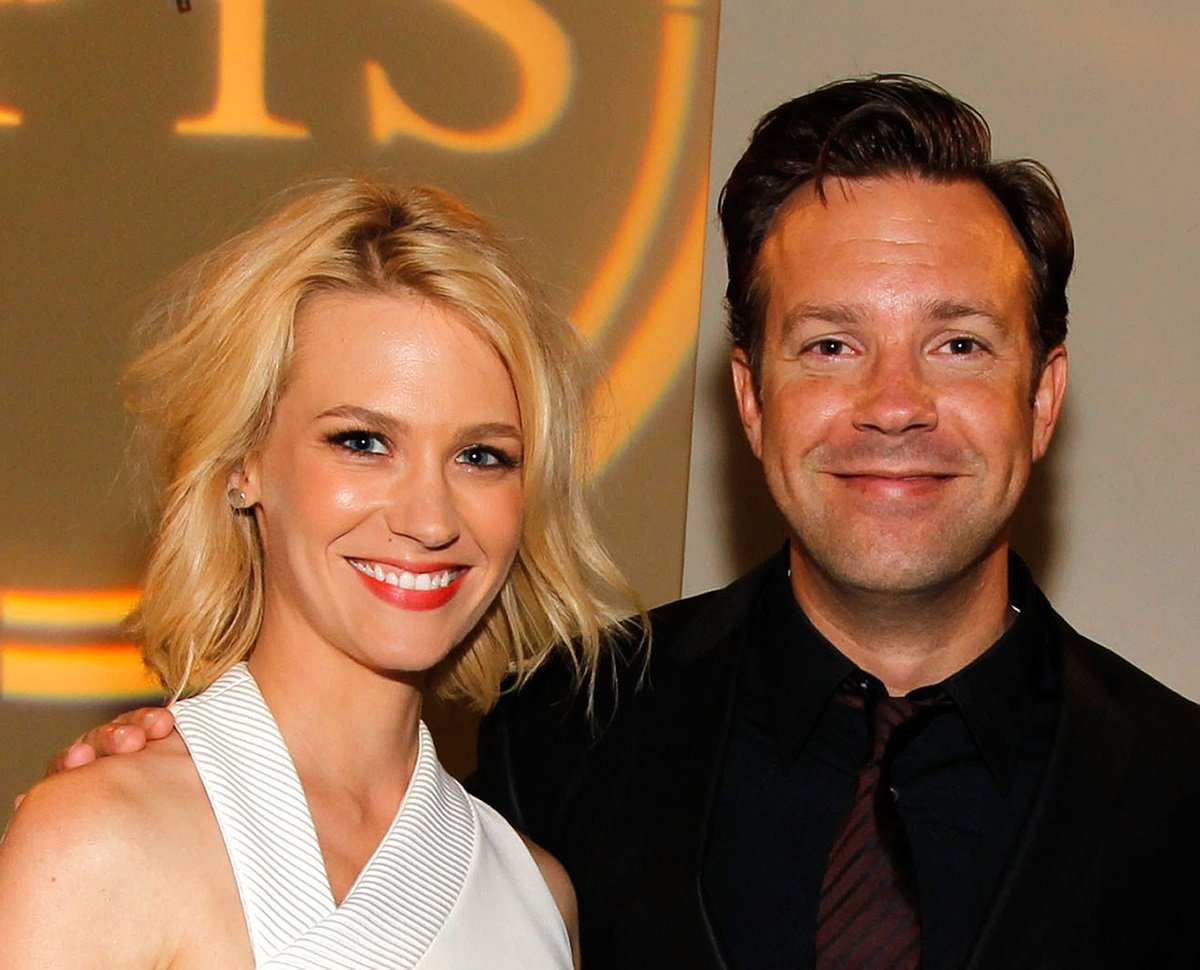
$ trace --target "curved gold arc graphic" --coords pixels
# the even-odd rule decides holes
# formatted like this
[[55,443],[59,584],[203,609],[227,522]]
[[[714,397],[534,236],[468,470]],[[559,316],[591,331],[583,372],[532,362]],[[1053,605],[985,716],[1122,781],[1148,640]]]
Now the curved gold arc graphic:
[[690,215],[675,256],[663,277],[644,316],[616,359],[609,367],[606,394],[613,413],[612,419],[598,424],[592,443],[593,473],[600,473],[619,455],[636,430],[636,425],[646,418],[660,399],[695,345],[699,310],[708,189],[702,186],[695,196]]
[[[140,593],[136,588],[86,591],[0,590],[0,697],[6,699],[95,701],[133,699],[161,692],[145,670],[136,645],[111,639],[99,641],[98,634],[115,630],[137,603]],[[632,189],[606,254],[572,314],[579,329],[593,341],[605,333],[638,276],[647,252],[663,228],[663,218],[673,190],[693,100],[703,33],[703,0],[664,3],[656,83],[649,135],[641,155]],[[678,234],[674,258],[657,284],[644,313],[610,367],[607,387],[615,419],[599,427],[593,442],[593,473],[602,472],[619,456],[638,427],[659,402],[695,345],[707,200],[704,180],[693,196],[685,230]],[[180,130],[198,131],[217,114],[226,135],[234,128],[277,137],[306,137],[307,128],[273,116],[260,103],[234,117],[218,92],[218,106],[205,118],[180,120]],[[451,146],[460,151],[495,150],[504,138],[513,139],[513,114],[492,129],[509,124],[508,135],[483,150],[488,129],[459,133],[474,143]],[[494,6],[497,0],[449,0],[461,8]],[[0,108],[0,124],[20,124],[21,113]],[[263,0],[252,0],[237,16],[254,18],[261,9]],[[249,63],[261,63],[260,52],[251,51]],[[545,90],[537,110],[546,115]],[[226,0],[221,11],[239,9]],[[261,39],[261,30],[244,32]]]
[[0,589],[0,697],[11,700],[126,700],[162,692],[142,665],[140,650],[132,643],[111,640],[112,634],[139,603],[140,589],[130,587],[109,589],[57,591],[29,589]]
[[701,4],[666,3],[658,59],[658,73],[649,136],[634,183],[634,187],[602,264],[574,309],[572,319],[583,334],[594,341],[610,325],[659,226],[678,163],[693,94],[702,37]]
[[111,589],[66,591],[53,591],[26,589],[0,590],[0,630],[39,631],[70,630],[80,628],[110,628],[118,626],[135,608],[140,598],[140,589],[131,587]]
[[129,643],[103,643],[67,646],[49,646],[44,643],[0,643],[0,692],[7,700],[121,700],[161,694],[161,687],[144,668],[139,648]]

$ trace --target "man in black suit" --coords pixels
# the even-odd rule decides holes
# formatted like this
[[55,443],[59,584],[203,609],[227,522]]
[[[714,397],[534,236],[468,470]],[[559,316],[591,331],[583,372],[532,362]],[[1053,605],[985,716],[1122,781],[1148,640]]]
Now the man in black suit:
[[[790,531],[787,549],[727,588],[655,610],[648,666],[628,646],[611,682],[603,679],[590,697],[572,694],[570,671],[552,666],[502,702],[481,730],[479,791],[568,867],[578,893],[589,968],[915,967],[948,968],[1200,967],[1200,710],[1103,648],[1080,637],[1054,612],[1008,544],[1009,523],[1033,465],[1047,450],[1067,385],[1065,288],[1074,257],[1070,226],[1053,178],[1036,162],[992,162],[986,122],[970,107],[920,79],[887,76],[835,83],[776,108],[761,121],[722,193],[734,386],[744,428]],[[924,712],[897,733],[870,795],[895,893],[912,914],[902,952],[828,916],[837,850],[870,742],[872,714],[901,698]]]

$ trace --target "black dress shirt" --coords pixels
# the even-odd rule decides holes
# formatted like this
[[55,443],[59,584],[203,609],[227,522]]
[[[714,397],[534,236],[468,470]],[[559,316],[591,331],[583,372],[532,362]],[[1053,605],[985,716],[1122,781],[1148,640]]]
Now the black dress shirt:
[[[859,670],[817,632],[797,605],[782,565],[765,589],[738,676],[730,730],[702,873],[708,912],[731,967],[740,970],[801,969],[813,967],[815,922],[825,862],[852,793],[868,741],[866,713],[831,699],[836,687],[850,675],[868,691],[885,691],[879,680]],[[895,756],[891,777],[901,818],[912,852],[922,923],[922,970],[949,970],[962,966],[1029,811],[1054,734],[1059,707],[1058,681],[1044,619],[1037,614],[1031,578],[1015,557],[1010,564],[1010,601],[1019,614],[1010,629],[981,657],[942,683],[913,693],[943,690],[954,703],[938,712]]]

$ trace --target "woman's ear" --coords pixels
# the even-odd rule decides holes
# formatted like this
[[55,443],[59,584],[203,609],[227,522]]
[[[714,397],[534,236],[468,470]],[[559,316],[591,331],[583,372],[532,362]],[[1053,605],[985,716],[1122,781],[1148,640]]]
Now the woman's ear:
[[226,497],[231,507],[236,510],[241,511],[251,508],[259,502],[257,479],[257,463],[251,458],[247,458],[238,464],[230,473],[227,480],[227,486]]

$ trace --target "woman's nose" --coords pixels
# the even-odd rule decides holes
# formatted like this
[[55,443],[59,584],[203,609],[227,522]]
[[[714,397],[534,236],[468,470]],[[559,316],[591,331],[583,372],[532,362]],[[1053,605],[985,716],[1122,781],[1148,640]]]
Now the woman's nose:
[[397,479],[390,493],[385,514],[385,520],[391,534],[411,539],[429,550],[444,549],[452,545],[459,538],[459,520],[453,494],[440,468],[416,467]]

